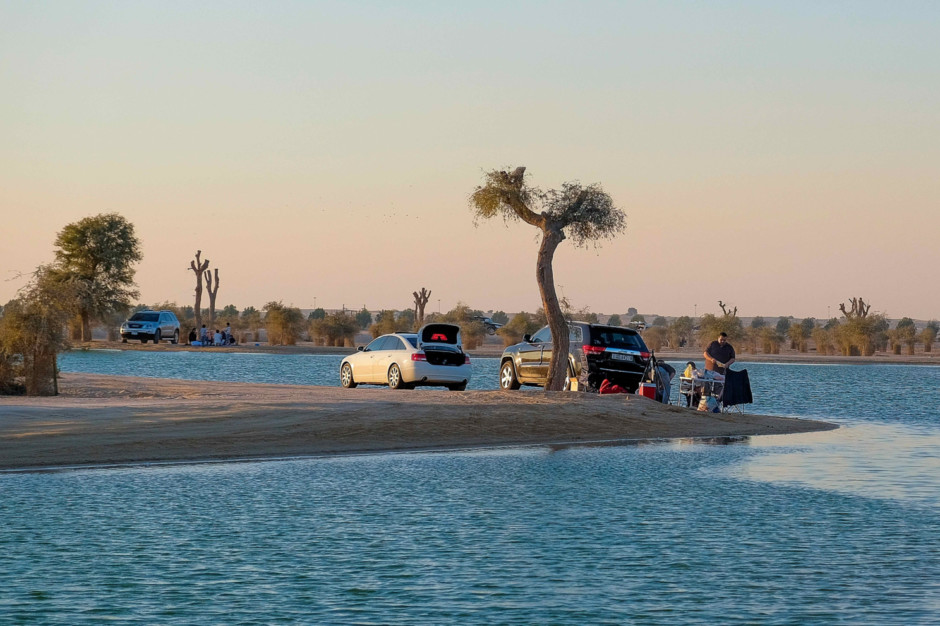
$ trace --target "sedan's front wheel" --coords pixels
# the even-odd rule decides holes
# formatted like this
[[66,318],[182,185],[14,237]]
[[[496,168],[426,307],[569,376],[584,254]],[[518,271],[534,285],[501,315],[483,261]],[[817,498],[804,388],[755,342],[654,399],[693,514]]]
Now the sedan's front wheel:
[[349,363],[344,363],[341,369],[340,377],[341,379],[341,385],[345,388],[353,388],[357,387],[357,383],[354,381],[352,369]]
[[392,364],[388,371],[388,384],[391,389],[406,389],[410,386],[403,381],[400,369],[397,364]]
[[517,390],[521,386],[516,375],[513,363],[509,359],[503,363],[503,364],[500,370],[500,388],[506,390]]

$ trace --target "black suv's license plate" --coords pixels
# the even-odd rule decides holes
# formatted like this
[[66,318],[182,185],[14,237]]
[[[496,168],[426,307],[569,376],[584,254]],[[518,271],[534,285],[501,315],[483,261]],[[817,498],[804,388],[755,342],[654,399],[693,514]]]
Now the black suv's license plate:
[[623,354],[619,353],[612,353],[612,359],[622,361],[633,360],[632,355]]

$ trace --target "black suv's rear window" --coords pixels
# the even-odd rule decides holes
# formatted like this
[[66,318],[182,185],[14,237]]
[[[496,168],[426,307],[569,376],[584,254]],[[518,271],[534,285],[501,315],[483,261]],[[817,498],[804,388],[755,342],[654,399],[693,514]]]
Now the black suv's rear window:
[[592,328],[591,333],[591,345],[612,348],[617,348],[640,351],[645,351],[646,347],[637,333],[615,328]]
[[130,319],[130,321],[156,322],[159,321],[159,313],[139,313],[134,314]]

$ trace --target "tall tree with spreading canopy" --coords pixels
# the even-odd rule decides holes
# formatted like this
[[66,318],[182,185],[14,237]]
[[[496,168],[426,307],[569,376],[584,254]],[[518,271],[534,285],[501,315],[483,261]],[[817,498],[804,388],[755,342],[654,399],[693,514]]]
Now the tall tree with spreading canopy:
[[201,255],[201,250],[197,250],[195,257],[190,263],[190,270],[194,272],[196,278],[195,299],[194,314],[197,331],[202,325],[202,313],[201,304],[203,288],[203,273],[206,272],[209,266],[209,259],[203,261],[200,259]]
[[[569,331],[556,293],[552,264],[554,253],[560,243],[569,237],[579,248],[589,242],[612,237],[624,230],[626,215],[615,207],[611,198],[598,184],[583,186],[577,183],[564,183],[561,189],[545,191],[526,185],[524,166],[511,171],[494,170],[486,173],[484,184],[476,188],[470,198],[471,208],[477,218],[489,219],[500,215],[507,221],[519,220],[541,229],[542,235],[536,263],[536,278],[545,312],[552,332],[553,355],[567,355],[569,351]],[[545,390],[562,390],[567,376],[568,358],[552,358]]]
[[81,341],[91,341],[91,321],[100,319],[115,311],[126,311],[139,294],[134,288],[134,264],[142,259],[139,241],[135,234],[133,224],[117,213],[108,213],[86,218],[66,226],[58,235],[55,242],[56,265],[54,269],[55,280],[68,282],[74,297],[73,303],[81,324]]

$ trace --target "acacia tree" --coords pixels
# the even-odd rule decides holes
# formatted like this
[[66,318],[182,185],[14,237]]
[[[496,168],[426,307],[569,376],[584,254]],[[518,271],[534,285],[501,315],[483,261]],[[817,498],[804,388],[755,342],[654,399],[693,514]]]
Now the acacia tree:
[[[28,395],[57,395],[57,354],[70,346],[65,332],[66,322],[72,314],[67,304],[76,296],[71,292],[75,285],[62,282],[53,270],[48,267],[39,267],[34,274],[34,280],[21,290],[16,298],[7,304],[0,319],[0,394],[23,391]],[[22,387],[17,382],[17,378],[23,378]]]
[[[484,184],[476,188],[470,198],[471,207],[477,218],[488,219],[500,215],[506,220],[519,220],[541,229],[542,235],[536,265],[536,277],[543,305],[552,334],[553,355],[567,355],[569,351],[569,335],[567,325],[556,293],[552,264],[554,252],[562,241],[569,237],[577,246],[584,246],[587,242],[612,237],[625,229],[625,214],[614,206],[611,197],[597,184],[584,187],[577,183],[564,183],[561,189],[545,191],[527,185],[525,181],[525,167],[517,167],[513,172],[496,170],[486,173]],[[545,390],[562,390],[567,374],[568,358],[552,358]]]
[[51,280],[69,283],[69,290],[72,295],[72,303],[80,320],[80,336],[82,341],[91,341],[91,320],[103,318],[115,311],[125,311],[131,306],[131,300],[139,295],[134,288],[134,264],[142,259],[139,241],[135,234],[133,224],[117,213],[108,213],[86,218],[66,226],[56,237],[56,267],[49,275]]
[[190,270],[194,272],[196,277],[195,300],[194,314],[197,331],[202,325],[202,314],[201,303],[203,288],[203,273],[209,268],[209,260],[201,261],[201,250],[197,250],[195,257],[190,263]]

